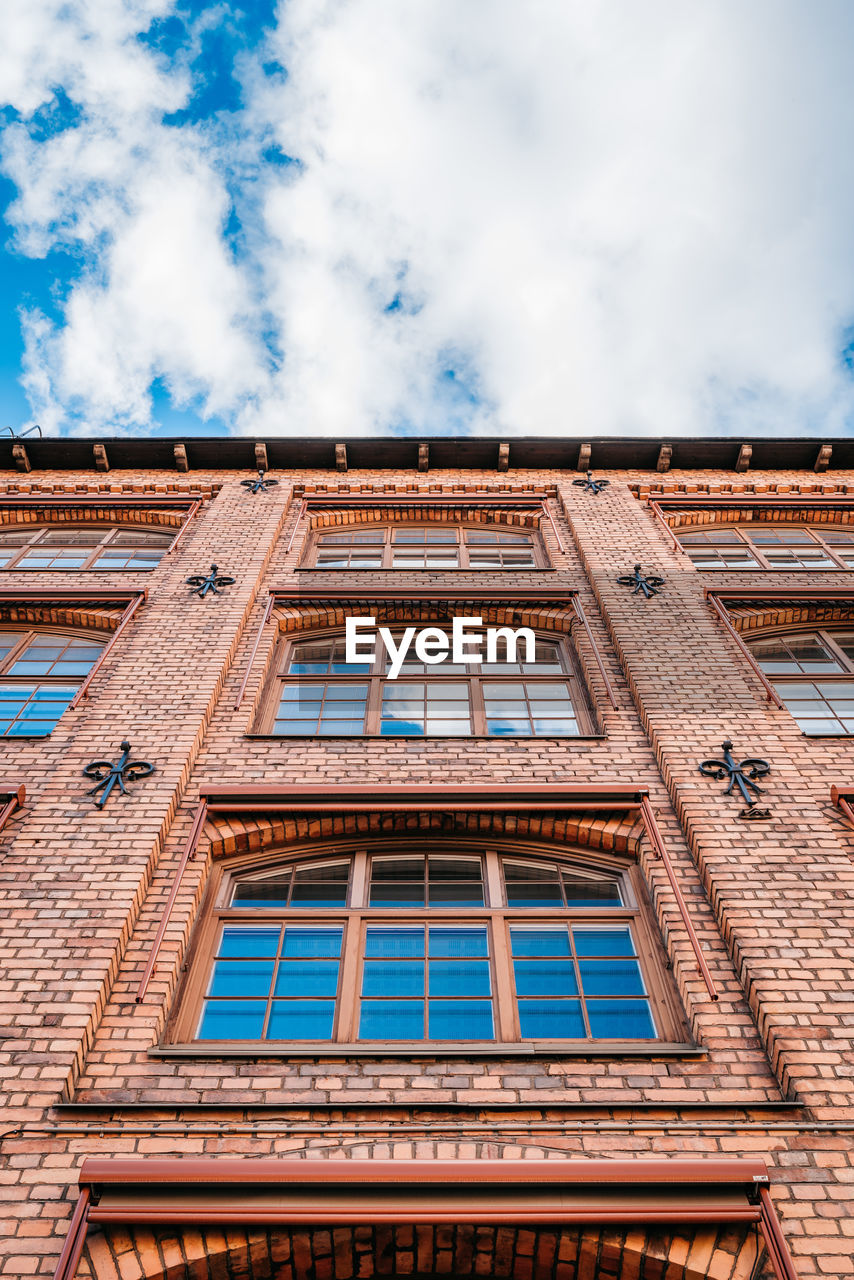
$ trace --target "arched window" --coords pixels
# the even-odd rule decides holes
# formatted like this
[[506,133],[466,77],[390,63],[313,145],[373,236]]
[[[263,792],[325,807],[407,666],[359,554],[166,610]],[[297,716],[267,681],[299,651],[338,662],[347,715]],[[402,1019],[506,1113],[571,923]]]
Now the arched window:
[[114,570],[118,569],[149,570],[156,567],[175,536],[175,531],[165,531],[119,526],[51,526],[8,527],[0,531],[0,568],[22,570]]
[[270,690],[257,731],[279,736],[526,736],[575,737],[597,732],[571,650],[566,640],[537,638],[534,662],[523,661],[525,650],[521,645],[515,661],[427,665],[410,652],[395,681],[389,678],[391,663],[382,644],[376,644],[374,661],[346,664],[344,636],[326,633],[310,639],[286,638],[277,651]]
[[805,733],[813,735],[854,735],[854,631],[814,629],[748,638],[746,642],[757,664],[773,684],[785,705]]
[[251,871],[223,872],[212,890],[213,906],[202,926],[198,960],[188,988],[197,992],[175,1029],[188,1040],[365,1043],[390,1042],[639,1041],[673,1038],[674,1016],[663,991],[652,932],[638,901],[644,896],[636,868],[591,862],[580,855],[537,856],[501,849],[405,847],[290,860]]
[[676,534],[682,547],[698,569],[784,569],[837,570],[854,569],[854,528],[846,526],[757,523],[686,530]]
[[101,653],[108,639],[91,633],[62,632],[21,628],[0,630],[0,735],[10,737],[40,737],[50,733],[74,696],[79,686]]
[[535,531],[481,524],[477,526],[400,523],[387,526],[369,526],[354,524],[348,528],[317,532],[307,548],[306,565],[323,569],[400,569],[404,570],[445,569],[520,569],[542,567],[548,564],[540,540]]

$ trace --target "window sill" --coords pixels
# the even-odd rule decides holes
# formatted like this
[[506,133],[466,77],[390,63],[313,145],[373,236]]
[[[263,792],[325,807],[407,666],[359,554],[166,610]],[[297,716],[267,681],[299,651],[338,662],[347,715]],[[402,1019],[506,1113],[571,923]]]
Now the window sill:
[[161,1044],[148,1049],[148,1057],[161,1059],[212,1058],[286,1059],[291,1058],[413,1058],[534,1057],[547,1056],[596,1058],[607,1057],[638,1058],[677,1057],[697,1058],[706,1056],[706,1050],[690,1042],[633,1042],[603,1041],[596,1043],[568,1043],[564,1041],[550,1041],[495,1043],[444,1044],[417,1042],[367,1042],[343,1044],[285,1045],[278,1046],[262,1042],[239,1044],[232,1042],[200,1042]]

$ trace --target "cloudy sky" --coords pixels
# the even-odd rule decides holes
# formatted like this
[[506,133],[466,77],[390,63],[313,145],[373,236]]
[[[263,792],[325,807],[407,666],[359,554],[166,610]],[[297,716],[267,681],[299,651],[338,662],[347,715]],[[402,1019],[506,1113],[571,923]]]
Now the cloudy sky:
[[854,434],[854,3],[848,0],[286,0],[222,4],[167,0],[5,0],[0,62],[3,308],[0,317],[0,424],[74,434],[644,434]]

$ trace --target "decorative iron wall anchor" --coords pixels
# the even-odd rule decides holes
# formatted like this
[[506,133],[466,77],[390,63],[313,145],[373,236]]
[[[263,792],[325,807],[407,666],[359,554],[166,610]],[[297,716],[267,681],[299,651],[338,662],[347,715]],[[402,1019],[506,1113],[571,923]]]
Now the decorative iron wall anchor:
[[220,594],[220,588],[234,584],[235,578],[217,574],[218,567],[215,563],[210,566],[210,572],[207,576],[197,575],[189,577],[186,581],[192,588],[191,594],[196,594],[203,599],[209,592]]
[[265,469],[258,467],[258,479],[248,479],[240,482],[242,486],[247,488],[253,494],[260,492],[266,492],[272,487],[277,486],[279,482],[275,479],[267,478]]
[[632,594],[637,595],[641,593],[647,598],[660,593],[660,587],[664,585],[664,578],[653,575],[645,576],[641,574],[641,566],[636,564],[632,575],[619,576],[616,580],[618,584],[633,587]]
[[122,794],[127,794],[125,781],[132,782],[155,773],[155,766],[148,761],[129,761],[131,746],[130,741],[124,740],[120,745],[122,755],[114,766],[111,761],[99,760],[92,762],[83,769],[83,775],[98,780],[95,786],[85,793],[92,796],[102,791],[102,795],[96,802],[96,807],[103,808],[116,785]]
[[582,487],[587,491],[597,494],[610,484],[609,479],[594,479],[591,471],[587,471],[586,479],[577,479],[573,481],[573,485]]
[[[728,777],[728,785],[724,794],[730,795],[736,785],[747,807],[738,815],[741,819],[756,820],[764,820],[771,817],[771,809],[757,807],[757,799],[763,790],[754,779],[765,776],[770,772],[771,766],[767,761],[757,758],[746,758],[736,763],[732,755],[733,744],[731,740],[727,740],[722,743],[723,759],[709,759],[702,762],[699,767],[701,774],[721,780]],[[752,797],[750,791],[755,793]]]

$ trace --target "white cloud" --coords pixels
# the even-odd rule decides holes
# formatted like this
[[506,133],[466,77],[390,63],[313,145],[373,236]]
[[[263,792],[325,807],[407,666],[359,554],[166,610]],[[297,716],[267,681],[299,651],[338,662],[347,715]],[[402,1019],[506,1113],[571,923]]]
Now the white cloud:
[[[237,129],[163,126],[160,116],[187,100],[186,66],[169,66],[132,38],[168,1],[93,0],[22,8],[15,47],[0,53],[0,83],[21,111],[32,111],[60,83],[85,112],[78,128],[36,144],[20,128],[9,135],[6,167],[22,192],[15,212],[21,243],[35,254],[69,241],[82,246],[85,268],[69,294],[63,325],[29,319],[29,393],[44,425],[76,412],[90,429],[144,427],[152,378],[163,377],[178,400],[195,398],[246,432],[341,435],[383,431],[407,421],[416,432],[460,426],[441,371],[452,367],[480,400],[462,419],[474,431],[537,434],[832,433],[851,429],[854,388],[839,359],[844,330],[854,322],[852,96],[849,65],[854,13],[847,1],[644,0],[406,0],[287,0],[266,45],[239,61],[247,102]],[[243,233],[236,258],[224,233],[235,171],[241,176]],[[270,167],[258,159],[272,136],[302,169]],[[289,69],[285,80],[260,73],[272,57]]]

